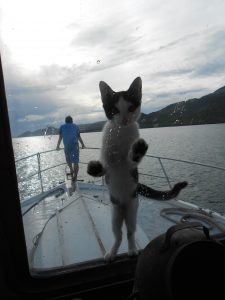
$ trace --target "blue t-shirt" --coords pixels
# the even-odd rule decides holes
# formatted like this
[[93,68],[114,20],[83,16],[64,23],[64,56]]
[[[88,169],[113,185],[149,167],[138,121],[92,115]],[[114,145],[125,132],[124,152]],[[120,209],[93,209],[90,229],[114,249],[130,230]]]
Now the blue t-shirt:
[[61,124],[59,131],[59,132],[62,136],[64,145],[65,148],[69,148],[78,144],[78,139],[80,135],[79,127],[76,124],[72,123],[66,123],[62,125]]

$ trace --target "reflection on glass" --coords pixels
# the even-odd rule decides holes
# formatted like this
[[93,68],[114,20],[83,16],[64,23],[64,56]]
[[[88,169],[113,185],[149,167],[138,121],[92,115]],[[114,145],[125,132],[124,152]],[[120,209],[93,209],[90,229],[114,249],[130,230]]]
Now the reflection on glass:
[[[224,63],[225,19],[222,14],[225,8],[225,2],[199,1],[135,1],[67,1],[66,5],[61,1],[16,1],[8,0],[1,5],[0,34],[1,51],[19,189],[30,266],[32,270],[44,270],[85,263],[103,257],[112,245],[113,237],[111,226],[111,205],[104,178],[94,178],[86,173],[88,161],[99,159],[102,136],[101,130],[106,120],[98,85],[101,80],[106,81],[118,91],[126,89],[135,77],[141,76],[143,82],[140,124],[140,134],[149,145],[148,153],[139,166],[139,181],[153,188],[162,190],[169,189],[178,181],[185,180],[190,184],[177,198],[186,202],[173,201],[171,205],[178,206],[176,211],[164,211],[170,207],[170,202],[157,202],[140,197],[137,234],[139,248],[143,248],[147,242],[178,221],[188,219],[186,212],[192,209],[197,210],[198,217],[210,227],[213,234],[218,234],[225,223],[221,216],[219,227],[210,223],[211,211],[224,215],[224,185],[225,179],[224,140]],[[87,149],[80,150],[80,166],[77,185],[72,186],[63,151],[56,151],[59,127],[70,114],[79,127]],[[119,253],[127,253],[126,232],[124,228],[124,237]],[[203,214],[199,207],[206,209]],[[167,160],[162,157],[168,157],[174,160]]]

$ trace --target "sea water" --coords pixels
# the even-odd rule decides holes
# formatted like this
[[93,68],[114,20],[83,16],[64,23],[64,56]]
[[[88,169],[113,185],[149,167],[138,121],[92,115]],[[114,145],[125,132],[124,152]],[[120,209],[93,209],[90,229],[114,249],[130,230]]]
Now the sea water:
[[[150,128],[140,130],[140,136],[144,138],[149,146],[147,154],[150,155],[192,161],[225,168],[225,124],[214,124],[212,125],[184,126],[178,127]],[[45,190],[63,181],[65,176],[65,159],[63,150],[59,151],[45,152],[56,149],[58,136],[39,136],[37,137],[13,138],[13,145],[16,164],[19,190],[21,200],[22,200],[41,191],[40,178],[37,173],[39,168],[43,169],[42,178],[42,183]],[[165,170],[171,180],[171,186],[178,181],[186,180],[189,184],[187,188],[181,192],[180,197],[182,200],[187,201],[223,214],[225,213],[225,171],[194,165],[187,164],[179,162],[162,160]],[[158,159],[145,157],[142,161],[139,168],[140,177],[140,181],[154,188],[163,189],[169,189],[168,184],[166,180],[162,178],[164,175],[160,165]],[[99,158],[99,150],[89,149],[80,149],[80,167],[78,179],[92,182],[93,178],[87,174],[86,170],[88,161]],[[85,133],[81,134],[86,146],[93,148],[101,148],[101,132],[94,133]],[[23,160],[19,159],[30,155],[29,159]],[[38,157],[35,153],[41,153],[47,152]],[[55,168],[50,168],[55,165],[59,166]],[[152,175],[147,176],[143,174]]]

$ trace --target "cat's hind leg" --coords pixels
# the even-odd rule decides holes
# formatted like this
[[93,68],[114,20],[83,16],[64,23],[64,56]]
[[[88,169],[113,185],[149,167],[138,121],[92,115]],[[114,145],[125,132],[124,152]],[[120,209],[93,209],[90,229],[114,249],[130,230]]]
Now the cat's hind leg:
[[138,255],[138,251],[136,246],[135,237],[136,226],[137,218],[138,203],[138,199],[136,198],[132,198],[131,201],[127,207],[125,215],[125,221],[127,229],[128,248],[128,254],[129,256],[133,256]]
[[117,253],[119,248],[122,241],[122,226],[124,218],[124,214],[123,211],[118,205],[114,204],[113,203],[112,212],[112,229],[115,239],[114,243],[110,251],[106,253],[104,258],[105,258],[106,261],[111,261],[115,259]]

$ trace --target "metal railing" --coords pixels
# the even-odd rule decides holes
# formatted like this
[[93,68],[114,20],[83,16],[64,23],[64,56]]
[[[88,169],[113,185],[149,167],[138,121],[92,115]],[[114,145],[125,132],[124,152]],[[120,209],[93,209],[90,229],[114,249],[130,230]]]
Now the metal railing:
[[167,174],[164,166],[162,162],[163,160],[179,162],[180,163],[190,164],[193,165],[205,167],[209,168],[214,169],[225,171],[225,169],[224,167],[220,167],[213,165],[205,164],[197,162],[185,160],[176,159],[172,158],[162,157],[163,156],[146,155],[146,157],[158,159],[160,165],[168,184],[170,188],[172,187],[171,184],[170,180]]
[[[194,165],[211,168],[214,169],[225,171],[225,167],[221,167],[213,165],[205,164],[197,162],[177,159],[159,156],[151,155],[146,154],[145,157],[157,159],[163,173],[163,176],[159,176],[150,174],[139,173],[139,174],[153,177],[158,178],[166,179],[167,183],[170,188],[172,187],[171,182],[171,180],[167,174],[163,161],[172,161]],[[41,166],[41,155],[52,152],[55,152],[59,150],[52,149],[54,150],[49,150],[41,152],[40,152],[18,159],[15,161],[16,165],[20,162],[22,161],[36,156],[37,160],[37,164],[38,168],[37,172],[35,172],[31,174],[22,180],[18,179],[18,182],[26,181],[30,178],[37,175],[40,181],[41,190],[41,194],[45,192],[44,188],[43,183],[42,173],[47,171],[48,170],[59,167],[63,165],[66,165],[66,162],[58,164],[42,169]],[[100,150],[100,148],[92,147],[87,147],[83,149],[92,150]],[[88,164],[88,162],[79,162],[82,164]],[[58,149],[63,151],[63,148]]]
[[[25,181],[26,181],[30,178],[36,176],[37,174],[40,181],[41,191],[43,194],[45,191],[44,192],[43,182],[42,173],[47,171],[48,170],[59,167],[59,166],[66,165],[66,162],[54,165],[54,166],[49,167],[42,169],[41,166],[41,155],[44,154],[52,152],[55,152],[59,150],[52,149],[54,150],[49,150],[41,152],[36,153],[16,160],[15,159],[16,167],[19,162],[20,162],[36,156],[37,160],[37,167],[38,171],[31,174],[22,180],[18,178],[18,183]],[[63,150],[63,148],[60,148],[60,150]]]

